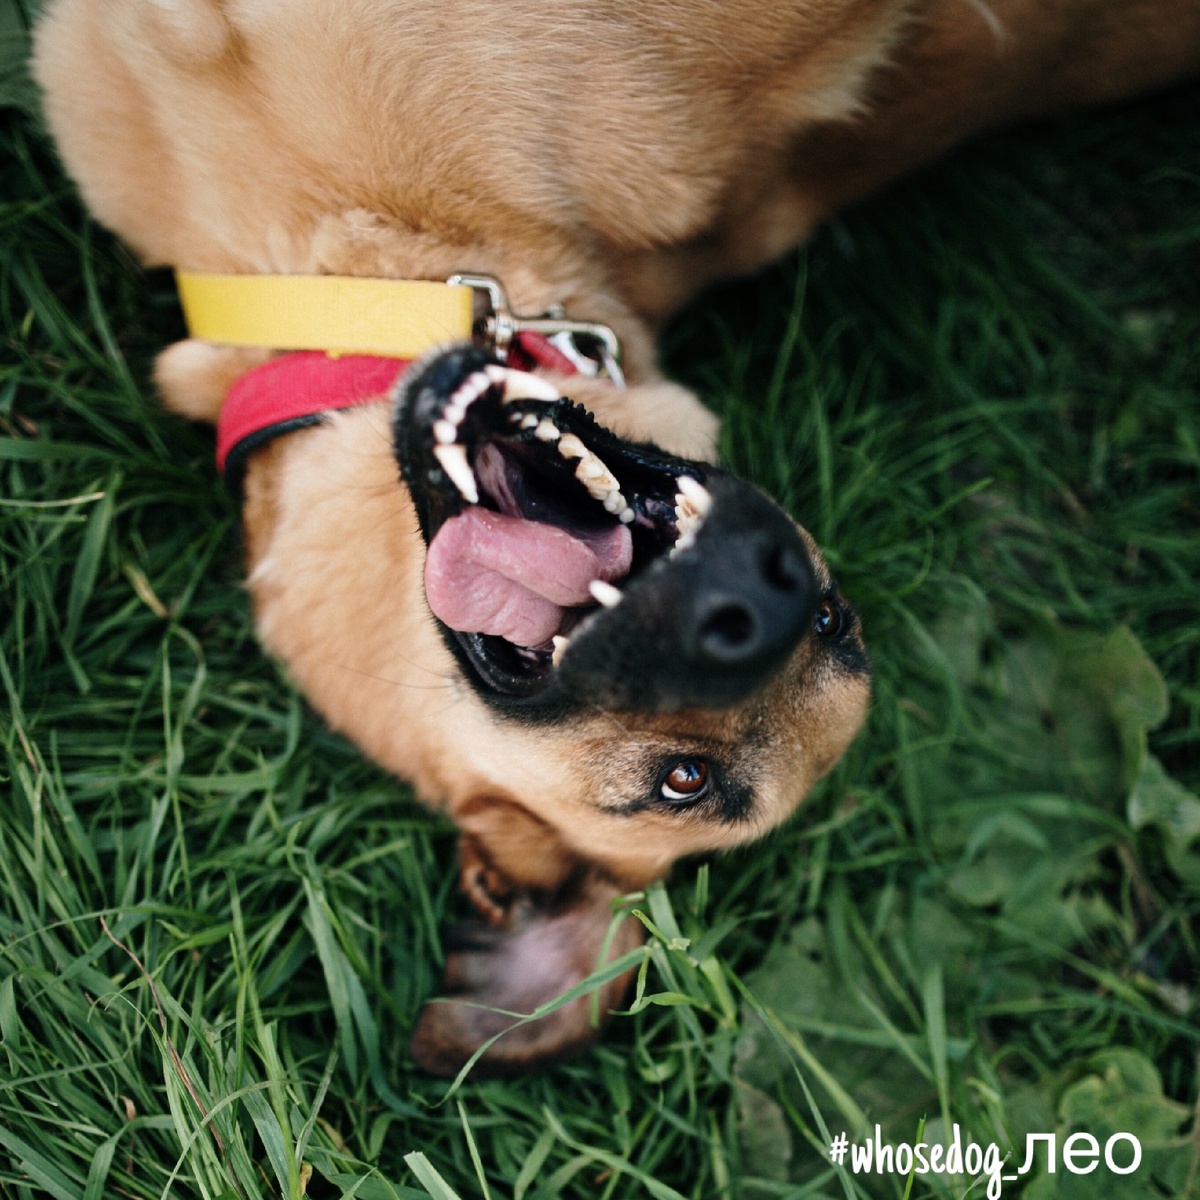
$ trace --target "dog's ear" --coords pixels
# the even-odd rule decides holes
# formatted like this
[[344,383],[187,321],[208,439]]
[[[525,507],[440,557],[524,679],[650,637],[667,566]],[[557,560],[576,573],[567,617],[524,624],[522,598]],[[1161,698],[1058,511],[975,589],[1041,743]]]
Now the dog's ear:
[[417,1065],[434,1074],[453,1077],[486,1041],[503,1033],[482,1055],[472,1070],[477,1076],[514,1074],[539,1068],[573,1053],[594,1039],[593,1004],[602,1022],[622,999],[632,976],[632,969],[600,986],[597,1005],[593,995],[582,996],[532,1022],[520,1019],[576,985],[601,966],[638,947],[645,936],[641,924],[630,916],[619,922],[612,937],[613,902],[622,891],[601,872],[566,852],[553,830],[509,801],[493,800],[459,816],[467,826],[460,843],[463,886],[480,915],[457,923],[449,937],[443,996],[428,1002],[418,1019],[410,1046]]

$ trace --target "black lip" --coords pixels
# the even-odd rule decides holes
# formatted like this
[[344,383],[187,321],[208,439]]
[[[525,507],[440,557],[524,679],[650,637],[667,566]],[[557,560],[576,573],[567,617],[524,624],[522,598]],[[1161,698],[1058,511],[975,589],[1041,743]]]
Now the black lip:
[[[502,440],[514,455],[536,458],[536,471],[554,476],[554,486],[578,500],[576,520],[607,519],[557,455],[548,453],[532,432],[512,428],[508,415],[515,410],[546,418],[565,433],[573,433],[606,462],[619,467],[619,475],[640,498],[639,515],[660,525],[674,521],[675,478],[685,473],[703,484],[713,472],[712,466],[671,456],[652,444],[626,441],[597,423],[585,408],[569,399],[506,401],[500,384],[472,404],[461,426],[463,440],[475,446],[487,440]],[[466,507],[462,496],[435,456],[434,427],[464,380],[484,369],[501,366],[497,359],[472,346],[445,351],[413,367],[400,384],[394,421],[396,453],[403,477],[413,495],[423,536],[428,544],[444,522]],[[648,525],[638,522],[632,528],[643,555],[654,556],[671,547],[660,530],[657,544]],[[531,519],[565,524],[566,516],[538,513],[539,496],[531,495],[522,499],[522,513]]]
[[[580,610],[565,653],[555,668],[548,651],[514,646],[498,637],[454,631],[438,623],[475,690],[492,706],[533,718],[583,706],[650,711],[735,704],[779,670],[811,625],[817,602],[813,569],[802,539],[788,516],[757,489],[710,465],[677,458],[652,445],[623,441],[569,399],[506,402],[501,383],[481,394],[459,419],[459,440],[474,457],[485,443],[498,444],[532,482],[519,502],[523,516],[562,525],[572,521],[613,520],[562,465],[559,455],[510,418],[514,412],[548,416],[560,430],[574,434],[611,468],[637,517],[630,523],[635,559],[617,607]],[[436,455],[434,429],[464,381],[498,362],[473,346],[448,350],[412,368],[400,385],[394,419],[396,454],[427,545],[445,522],[468,504]],[[676,549],[675,498],[681,474],[696,480],[711,496],[711,506],[690,547]]]

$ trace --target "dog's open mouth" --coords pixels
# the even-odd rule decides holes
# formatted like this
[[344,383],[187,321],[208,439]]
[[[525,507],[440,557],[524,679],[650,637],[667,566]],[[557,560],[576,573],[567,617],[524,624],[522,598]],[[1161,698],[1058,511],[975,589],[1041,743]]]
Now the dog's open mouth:
[[692,545],[711,504],[704,465],[674,458],[653,447],[620,440],[542,378],[503,366],[473,347],[448,352],[414,370],[403,386],[396,422],[398,458],[415,500],[428,547],[425,571],[426,596],[432,612],[452,634],[485,685],[502,694],[526,697],[542,687],[595,615],[620,604],[624,589],[655,563]]

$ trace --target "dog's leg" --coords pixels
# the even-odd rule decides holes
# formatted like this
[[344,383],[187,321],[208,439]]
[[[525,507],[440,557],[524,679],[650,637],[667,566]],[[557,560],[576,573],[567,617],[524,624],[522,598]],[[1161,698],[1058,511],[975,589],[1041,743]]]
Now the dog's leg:
[[[423,1069],[442,1075],[455,1075],[479,1047],[497,1034],[504,1034],[486,1050],[475,1071],[483,1076],[522,1072],[560,1058],[589,1043],[597,1032],[590,1019],[591,997],[581,997],[533,1022],[522,1022],[511,1014],[527,1014],[550,1002],[601,966],[637,947],[645,937],[641,924],[628,917],[614,926],[613,904],[623,889],[567,852],[555,832],[521,808],[505,800],[489,797],[455,815],[465,829],[459,849],[463,888],[481,917],[458,921],[449,936],[443,995],[422,1009],[412,1039],[412,1055]],[[601,986],[598,1007],[601,1021],[620,1003],[632,975],[627,971]]]
[[808,239],[824,219],[988,128],[1050,112],[1117,100],[1200,73],[1200,5],[1193,0],[931,0],[916,6],[891,60],[873,73],[856,114],[800,127],[788,148],[730,187],[723,209],[701,238],[621,256],[611,266],[622,296],[644,317],[656,324],[710,282],[756,270],[793,245]]
[[931,159],[978,131],[1035,115],[1111,101],[1173,82],[1200,70],[1200,6],[1193,0],[1107,0],[1097,3],[1038,0],[937,0],[917,22],[893,64],[877,73],[865,117],[857,122],[820,125],[796,144],[792,175],[804,197],[807,219],[827,215]]

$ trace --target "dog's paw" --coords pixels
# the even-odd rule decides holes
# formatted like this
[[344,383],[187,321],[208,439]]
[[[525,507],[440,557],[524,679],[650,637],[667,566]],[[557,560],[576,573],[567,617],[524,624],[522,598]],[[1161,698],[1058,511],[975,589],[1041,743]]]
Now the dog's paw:
[[612,885],[590,876],[549,897],[526,893],[511,901],[501,928],[476,919],[460,922],[451,932],[445,975],[445,994],[427,1003],[419,1016],[410,1047],[419,1068],[447,1078],[456,1075],[480,1048],[486,1046],[472,1070],[477,1077],[515,1074],[541,1068],[576,1052],[592,1041],[611,1011],[620,1004],[632,977],[633,967],[599,986],[598,1023],[592,1024],[593,993],[584,994],[532,1020],[531,1015],[577,985],[599,968],[636,948],[645,939],[642,925],[630,916],[618,921],[610,943],[607,934],[614,922],[612,901],[620,894]]
[[274,352],[264,349],[227,346],[190,338],[173,344],[159,354],[154,366],[154,381],[168,410],[191,419],[216,423],[227,391],[243,374],[268,360]]

